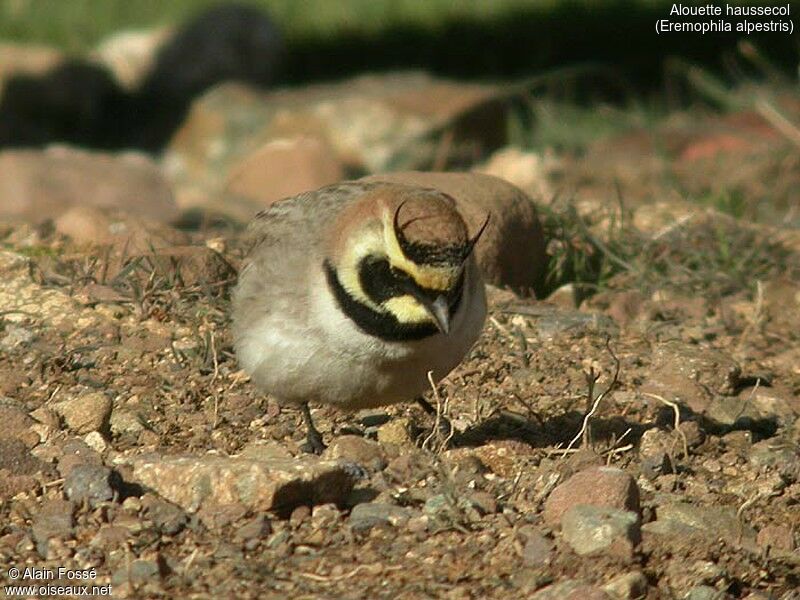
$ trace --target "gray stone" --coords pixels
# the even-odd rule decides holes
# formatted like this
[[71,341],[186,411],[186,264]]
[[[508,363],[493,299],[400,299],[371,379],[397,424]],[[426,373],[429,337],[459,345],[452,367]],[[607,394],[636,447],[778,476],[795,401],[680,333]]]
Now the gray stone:
[[562,531],[564,538],[579,555],[586,555],[607,551],[613,544],[621,542],[626,548],[631,548],[640,542],[640,532],[638,515],[633,512],[601,506],[583,505],[576,505],[569,509],[561,519]]
[[51,500],[44,503],[39,512],[34,518],[32,529],[32,535],[39,553],[46,558],[48,554],[48,546],[51,539],[64,539],[72,537],[72,530],[74,522],[72,513],[73,507],[71,503],[63,500]]
[[800,401],[791,389],[787,389],[779,385],[768,387],[762,385],[757,388],[753,387],[744,388],[739,392],[738,397],[746,401],[760,418],[773,420],[785,425],[790,424],[800,413]]
[[725,600],[731,597],[726,592],[718,590],[713,587],[705,585],[699,585],[701,586],[696,586],[689,590],[683,597],[684,600]]
[[698,533],[699,530],[684,523],[672,520],[659,520],[642,524],[642,533],[667,536],[677,539],[680,538],[687,538]]
[[642,391],[656,394],[669,401],[679,401],[689,406],[695,412],[704,414],[713,395],[727,396],[735,392],[739,384],[741,369],[737,362],[727,354],[707,347],[701,347],[677,341],[671,341],[656,345],[653,354],[649,378],[642,384]]
[[114,486],[118,479],[109,468],[100,465],[84,464],[73,468],[65,478],[64,491],[68,499],[78,503],[87,502],[90,506],[94,506],[114,499]]
[[102,458],[98,452],[90,447],[82,439],[74,438],[66,439],[61,447],[61,454],[58,458],[58,470],[62,477],[67,477],[73,469],[81,465],[93,465],[102,466],[103,463]]
[[451,505],[447,497],[443,494],[437,494],[427,499],[424,505],[424,509],[425,514],[434,517],[451,508]]
[[255,540],[265,538],[271,534],[272,530],[270,521],[264,514],[259,514],[252,518],[246,523],[236,530],[234,537],[237,541],[244,541]]
[[754,547],[755,541],[755,531],[749,526],[738,521],[735,508],[723,506],[696,506],[685,503],[679,502],[666,504],[657,507],[656,511],[657,519],[656,523],[663,521],[671,521],[679,524],[679,528],[669,527],[663,529],[648,527],[647,531],[654,533],[669,533],[682,531],[702,534],[706,537],[723,540],[733,545],[741,544],[750,547]]
[[715,396],[704,412],[707,417],[720,425],[731,427],[744,427],[749,428],[753,427],[754,423],[761,419],[761,415],[754,404],[747,399],[739,396]]
[[167,535],[175,535],[183,529],[188,521],[188,515],[182,509],[151,494],[145,494],[142,498],[142,504],[145,510],[145,517],[151,520],[156,527],[163,533]]
[[123,567],[114,572],[111,579],[112,585],[119,586],[125,583],[129,583],[135,585],[140,585],[157,580],[160,576],[160,569],[158,563],[152,560],[138,559],[130,562],[130,564]]
[[111,413],[109,422],[111,433],[116,435],[120,435],[128,433],[133,434],[137,434],[145,429],[142,419],[136,412],[123,408],[115,408]]
[[363,503],[355,506],[352,510],[349,518],[349,522],[352,529],[357,530],[367,530],[377,525],[386,523],[396,527],[403,527],[415,513],[410,509],[390,504],[380,503]]
[[800,479],[800,450],[797,445],[793,444],[787,440],[782,440],[778,438],[771,438],[754,444],[750,449],[748,460],[756,469],[774,469],[785,475],[787,479],[794,480]]
[[30,344],[33,340],[35,336],[33,332],[28,328],[16,325],[9,325],[4,329],[4,334],[0,340],[0,350],[7,352],[13,352]]
[[644,432],[641,439],[639,449],[642,471],[645,476],[651,479],[672,470],[671,456],[675,450],[682,454],[682,449],[678,432],[668,432],[653,428]]
[[553,550],[553,542],[537,530],[531,526],[525,526],[519,529],[518,535],[523,543],[522,555],[523,563],[527,566],[531,567],[536,566],[546,566],[551,562]]
[[202,456],[160,456],[136,458],[132,462],[132,480],[155,491],[169,501],[190,512],[195,512],[203,506],[210,507],[240,503],[249,509],[261,511],[277,510],[284,512],[298,506],[328,503],[341,504],[352,489],[354,480],[345,463],[325,461],[309,456],[288,459],[272,458],[260,459],[206,455]]

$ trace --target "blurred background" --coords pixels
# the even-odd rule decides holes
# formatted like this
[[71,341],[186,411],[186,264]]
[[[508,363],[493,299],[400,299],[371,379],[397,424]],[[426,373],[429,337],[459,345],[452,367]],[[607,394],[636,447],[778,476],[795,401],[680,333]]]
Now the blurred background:
[[[212,226],[241,227],[255,212],[276,199],[344,179],[397,170],[476,170],[506,178],[529,194],[545,216],[554,217],[549,234],[564,243],[552,245],[551,290],[576,279],[598,285],[608,255],[585,262],[584,224],[613,246],[615,226],[624,221],[649,233],[700,208],[774,226],[800,226],[800,108],[797,34],[779,31],[745,34],[734,31],[743,22],[790,26],[800,3],[789,2],[789,17],[727,18],[733,33],[654,33],[657,19],[710,23],[711,17],[671,17],[672,3],[659,0],[400,0],[383,2],[366,0],[254,0],[247,2],[124,0],[0,0],[0,148],[0,217],[25,223],[55,218],[56,231],[80,236],[79,227],[68,228],[58,217],[72,204],[131,212],[189,230]],[[149,199],[133,202],[144,185]]]
[[[671,3],[658,0],[260,0],[236,3],[200,0],[0,0],[0,474],[0,554],[11,565],[98,566],[98,584],[113,582],[115,597],[690,598],[797,599],[800,477],[800,174],[799,3],[731,3],[735,7],[789,6],[791,15],[725,20],[793,32],[655,34],[656,19],[709,24],[720,19],[670,16]],[[430,421],[410,405],[352,415],[322,409],[314,417],[335,453],[370,475],[341,504],[311,508],[329,475],[273,489],[272,467],[248,483],[241,458],[279,462],[300,449],[300,415],[254,389],[235,360],[229,326],[230,293],[247,247],[245,228],[257,212],[285,197],[347,179],[407,170],[468,172],[391,175],[423,185],[446,182],[472,232],[492,216],[476,250],[487,282],[490,317],[475,351],[439,388],[456,435],[453,450],[426,450]],[[613,512],[584,512],[558,533],[567,497],[576,502],[615,498]],[[625,467],[627,474],[587,475],[585,490],[561,478],[595,463]],[[265,512],[266,497],[298,499],[290,518]],[[135,462],[147,456],[152,480],[137,480]]]

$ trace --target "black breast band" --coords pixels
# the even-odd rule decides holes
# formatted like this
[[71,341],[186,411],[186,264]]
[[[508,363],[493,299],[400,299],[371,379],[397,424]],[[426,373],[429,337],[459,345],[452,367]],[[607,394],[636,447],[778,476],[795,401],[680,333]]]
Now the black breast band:
[[420,340],[439,333],[437,327],[432,323],[407,324],[401,323],[391,314],[376,311],[356,300],[344,289],[333,267],[329,262],[325,261],[323,265],[328,285],[334,296],[340,309],[366,334],[391,342]]

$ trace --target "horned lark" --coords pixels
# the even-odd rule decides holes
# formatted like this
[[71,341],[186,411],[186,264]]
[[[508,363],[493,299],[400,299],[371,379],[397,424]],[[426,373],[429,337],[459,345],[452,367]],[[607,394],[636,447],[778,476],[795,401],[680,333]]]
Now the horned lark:
[[486,316],[485,290],[472,250],[484,228],[470,236],[452,198],[432,189],[385,182],[344,182],[277,202],[257,216],[249,229],[251,248],[233,295],[233,335],[239,363],[257,386],[281,402],[301,405],[308,432],[308,445],[314,452],[325,448],[309,414],[308,402],[325,403],[352,410],[418,399],[428,387],[428,371],[437,382],[458,365],[478,337]]

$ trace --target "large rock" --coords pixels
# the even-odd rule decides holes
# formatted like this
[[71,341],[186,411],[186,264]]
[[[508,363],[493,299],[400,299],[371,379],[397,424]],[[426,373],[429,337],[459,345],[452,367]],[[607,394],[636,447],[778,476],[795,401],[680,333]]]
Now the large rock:
[[548,202],[552,199],[554,192],[550,179],[550,175],[559,169],[559,163],[557,159],[549,154],[541,155],[533,152],[525,151],[513,146],[508,146],[497,151],[484,163],[474,168],[473,171],[495,176],[505,180],[515,185],[533,197]]
[[371,176],[364,179],[370,181],[385,181],[419,185],[436,189],[454,197],[471,233],[477,232],[489,214],[490,221],[477,246],[477,257],[487,282],[500,287],[506,287],[523,294],[542,289],[547,264],[546,245],[542,228],[534,202],[515,186],[501,179],[488,175],[476,173],[414,172],[399,172]]
[[132,477],[135,482],[153,490],[166,499],[190,512],[222,506],[239,504],[256,511],[268,510],[289,511],[296,506],[343,502],[353,487],[354,481],[353,469],[347,462],[323,461],[315,457],[281,458],[267,458],[229,457],[206,455],[202,456],[160,456],[137,458],[132,463]]
[[164,163],[178,187],[179,202],[198,204],[204,196],[210,203],[222,191],[232,168],[265,144],[274,140],[307,136],[321,140],[332,149],[337,161],[351,171],[366,173],[403,168],[426,168],[471,163],[503,145],[506,140],[507,103],[501,89],[490,85],[460,83],[436,79],[421,73],[391,73],[358,77],[337,83],[316,85],[264,93],[236,83],[223,84],[210,90],[194,102],[184,123],[174,136],[164,154]]
[[62,147],[52,147],[46,150],[8,150],[0,153],[0,220],[23,221],[37,223],[49,218],[57,218],[72,206],[81,205],[122,209],[134,215],[165,221],[176,218],[178,213],[170,187],[157,166],[149,158],[139,154],[126,154],[116,155],[88,152]]
[[226,194],[253,202],[255,212],[282,198],[293,196],[302,192],[319,188],[338,181],[344,178],[344,169],[333,151],[327,143],[317,138],[304,136],[270,141],[232,166],[226,185]]
[[709,539],[716,540],[722,539],[732,546],[740,545],[751,548],[755,547],[756,531],[738,518],[734,507],[726,506],[697,506],[681,502],[661,504],[656,509],[657,520],[644,525],[642,529],[647,533],[685,538],[691,535],[700,535]]
[[190,238],[187,234],[155,219],[135,216],[123,211],[86,205],[72,205],[54,221],[56,231],[68,236],[78,245],[93,245],[110,246],[127,256],[150,254],[155,249],[187,244]]

